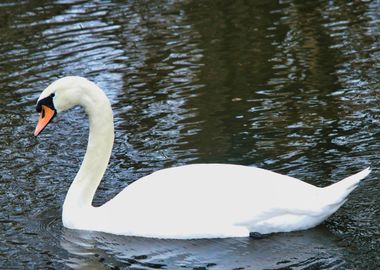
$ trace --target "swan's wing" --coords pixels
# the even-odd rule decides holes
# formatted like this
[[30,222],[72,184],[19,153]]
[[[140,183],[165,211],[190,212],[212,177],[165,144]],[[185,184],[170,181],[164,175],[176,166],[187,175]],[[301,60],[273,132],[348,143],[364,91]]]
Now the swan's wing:
[[286,213],[315,213],[319,212],[317,188],[297,179],[257,168],[235,165],[213,164],[197,164],[161,170],[140,179],[126,188],[112,200],[105,205],[124,212],[132,213],[136,212],[168,217],[175,215],[184,219],[190,216],[194,218],[205,218],[209,216],[215,219],[225,219],[244,220],[253,216],[261,218]]

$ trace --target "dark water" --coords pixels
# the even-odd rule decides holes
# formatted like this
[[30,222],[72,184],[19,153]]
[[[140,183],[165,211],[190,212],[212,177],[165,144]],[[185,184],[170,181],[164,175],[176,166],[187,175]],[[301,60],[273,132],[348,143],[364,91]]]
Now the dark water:
[[[77,1],[46,1],[26,0],[0,2],[0,258],[0,269],[72,268],[83,269],[331,269],[378,269],[380,265],[380,108],[380,1]],[[95,198],[95,205],[103,203],[127,185],[142,176],[161,168],[198,162],[224,162],[258,166],[299,178],[316,185],[325,186],[370,165],[375,169],[338,212],[322,225],[310,231],[273,235],[260,239],[241,239],[174,241],[147,239],[68,230],[61,226],[61,206],[70,183],[79,167],[87,141],[87,119],[80,108],[60,115],[38,140],[32,136],[38,116],[33,108],[40,93],[50,82],[65,75],[80,75],[93,80],[104,89],[111,101],[114,109],[116,138],[111,164]]]

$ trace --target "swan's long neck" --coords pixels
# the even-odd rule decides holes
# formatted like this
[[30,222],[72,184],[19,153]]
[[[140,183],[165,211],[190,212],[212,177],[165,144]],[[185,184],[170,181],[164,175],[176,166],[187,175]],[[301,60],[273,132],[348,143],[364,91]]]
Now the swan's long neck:
[[103,91],[94,84],[89,82],[78,87],[75,98],[78,105],[83,106],[89,118],[89,138],[86,153],[80,169],[72,183],[66,196],[63,208],[63,219],[68,218],[71,213],[78,212],[78,209],[85,209],[92,208],[92,202],[94,195],[107,167],[111,153],[114,139],[113,117],[111,107],[109,101]]

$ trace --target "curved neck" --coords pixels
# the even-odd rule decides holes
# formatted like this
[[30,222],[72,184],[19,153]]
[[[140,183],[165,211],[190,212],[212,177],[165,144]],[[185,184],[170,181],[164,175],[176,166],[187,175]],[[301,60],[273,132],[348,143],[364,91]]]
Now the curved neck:
[[67,193],[63,207],[63,215],[71,213],[71,210],[92,207],[92,201],[98,186],[103,176],[108,164],[111,155],[114,136],[113,118],[111,106],[104,92],[93,83],[78,88],[79,92],[77,96],[77,104],[83,106],[89,118],[89,138],[86,153],[80,168]]

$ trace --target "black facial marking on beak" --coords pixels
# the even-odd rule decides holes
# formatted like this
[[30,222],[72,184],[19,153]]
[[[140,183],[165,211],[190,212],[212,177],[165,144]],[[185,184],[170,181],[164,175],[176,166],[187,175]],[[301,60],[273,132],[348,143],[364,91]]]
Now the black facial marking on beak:
[[56,111],[55,106],[54,108],[53,97],[56,95],[53,93],[47,97],[40,100],[38,102],[36,106],[36,110],[39,114],[40,113],[42,109],[42,105],[44,105],[55,111]]

